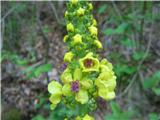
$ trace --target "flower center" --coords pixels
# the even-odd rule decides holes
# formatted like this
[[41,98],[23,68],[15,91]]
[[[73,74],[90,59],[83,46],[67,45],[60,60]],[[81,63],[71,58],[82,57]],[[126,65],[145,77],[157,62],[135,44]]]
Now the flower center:
[[71,91],[74,92],[78,92],[79,90],[79,81],[77,80],[72,82],[71,83]]
[[84,62],[84,66],[87,68],[89,68],[93,66],[94,64],[92,59],[86,59]]

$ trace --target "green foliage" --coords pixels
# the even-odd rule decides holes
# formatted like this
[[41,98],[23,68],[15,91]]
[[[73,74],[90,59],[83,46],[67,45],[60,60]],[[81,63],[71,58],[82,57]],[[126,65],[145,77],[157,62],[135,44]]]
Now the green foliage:
[[124,23],[120,24],[117,28],[114,29],[110,28],[105,29],[103,32],[105,35],[109,35],[120,34],[124,34],[126,31],[129,25],[128,23]]
[[46,24],[43,28],[43,32],[46,34],[49,34],[47,33],[51,32],[51,30],[49,26],[47,25]]
[[160,117],[158,117],[158,114],[154,113],[150,113],[149,116],[149,120],[159,120]]
[[30,120],[47,120],[41,115],[37,115],[35,116]]
[[119,76],[127,75],[125,74],[132,75],[135,71],[136,73],[136,67],[134,66],[130,66],[126,64],[122,64],[121,62],[121,64],[119,63],[115,65],[114,68],[117,75],[117,76],[121,77]]
[[52,65],[50,64],[44,64],[42,65],[41,65],[37,67],[29,66],[31,67],[28,66],[23,72],[26,76],[29,80],[30,79],[34,77],[38,77],[40,74],[50,71],[52,69]]
[[105,116],[105,120],[129,120],[133,117],[134,113],[133,111],[122,111],[118,105],[117,103],[113,102],[111,102],[110,107],[111,105],[112,113],[113,114],[109,114]]
[[160,90],[159,86],[160,80],[160,71],[156,71],[153,75],[147,78],[143,81],[143,85],[144,89],[152,89],[152,90],[156,95],[160,96]]
[[101,14],[105,13],[107,8],[107,4],[105,4],[99,7],[97,12],[100,14]]
[[7,111],[9,112],[5,112],[2,116],[2,119],[5,120],[21,120],[21,116],[22,118],[21,113],[18,109],[14,108],[11,108]]
[[32,77],[37,77],[43,73],[50,71],[52,69],[52,65],[47,63],[48,64],[44,64],[37,66],[29,66],[28,64],[31,62],[33,62],[26,59],[21,58],[21,57],[14,53],[12,53],[8,51],[2,51],[1,63],[6,60],[8,60],[12,62],[14,64],[19,67],[23,67],[24,69],[20,72],[25,75],[26,75],[26,78],[29,79],[34,78]]
[[144,56],[146,58],[145,54],[147,54],[145,52],[141,51],[137,51],[135,52],[134,52],[132,57],[133,57],[134,60],[138,61],[142,59]]
[[127,47],[134,48],[136,45],[135,41],[132,40],[128,38],[124,39],[123,39],[119,42],[125,47]]

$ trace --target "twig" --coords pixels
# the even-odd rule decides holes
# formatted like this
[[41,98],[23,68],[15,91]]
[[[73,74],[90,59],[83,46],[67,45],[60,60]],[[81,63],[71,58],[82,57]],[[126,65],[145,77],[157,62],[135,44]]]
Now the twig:
[[[139,40],[142,40],[143,42],[144,38],[144,34],[143,36],[144,32],[144,18],[142,18],[141,23],[140,22],[141,26],[140,30],[141,29],[140,31],[140,35]],[[142,14],[145,15],[147,6],[147,2],[145,0],[143,4],[143,9]]]
[[51,1],[48,1],[48,3],[53,13],[54,14],[58,24],[63,25],[65,25],[65,23],[58,17],[56,9],[54,5],[54,3],[53,5]]
[[122,22],[123,19],[119,9],[118,8],[114,1],[112,1],[112,3],[113,7],[120,18]]
[[1,18],[0,22],[1,22],[10,14],[14,11],[17,6],[11,9]]

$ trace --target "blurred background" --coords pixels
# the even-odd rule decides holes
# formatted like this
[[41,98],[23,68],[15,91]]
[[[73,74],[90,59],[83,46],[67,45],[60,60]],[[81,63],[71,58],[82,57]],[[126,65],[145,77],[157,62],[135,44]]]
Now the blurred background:
[[[63,57],[67,49],[63,41],[63,37],[66,33],[64,14],[66,7],[66,2],[62,1],[30,2],[11,1],[1,2],[1,69],[2,73],[1,80],[1,98],[2,120],[63,120],[66,115],[73,115],[77,111],[69,110],[60,105],[53,111],[50,110],[49,105],[47,87],[48,82],[54,79],[59,81],[59,76],[61,73],[61,66],[63,63]],[[105,1],[97,2],[92,2],[94,7],[93,14],[97,21],[99,32],[99,38],[103,45],[104,50],[97,51],[100,55],[100,57],[106,58],[113,63],[115,73],[117,77],[116,98],[115,100],[106,102],[102,101],[99,101],[97,110],[93,114],[96,120],[160,120],[160,2],[148,2],[144,1],[140,2],[123,2]]]

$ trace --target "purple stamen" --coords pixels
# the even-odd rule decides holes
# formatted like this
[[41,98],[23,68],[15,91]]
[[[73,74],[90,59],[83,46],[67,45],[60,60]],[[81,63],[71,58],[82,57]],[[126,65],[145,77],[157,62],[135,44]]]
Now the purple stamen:
[[79,81],[77,79],[75,82],[74,80],[71,84],[71,91],[74,92],[78,92],[79,90]]
[[84,62],[85,67],[88,68],[92,67],[94,64],[92,59],[86,59]]

